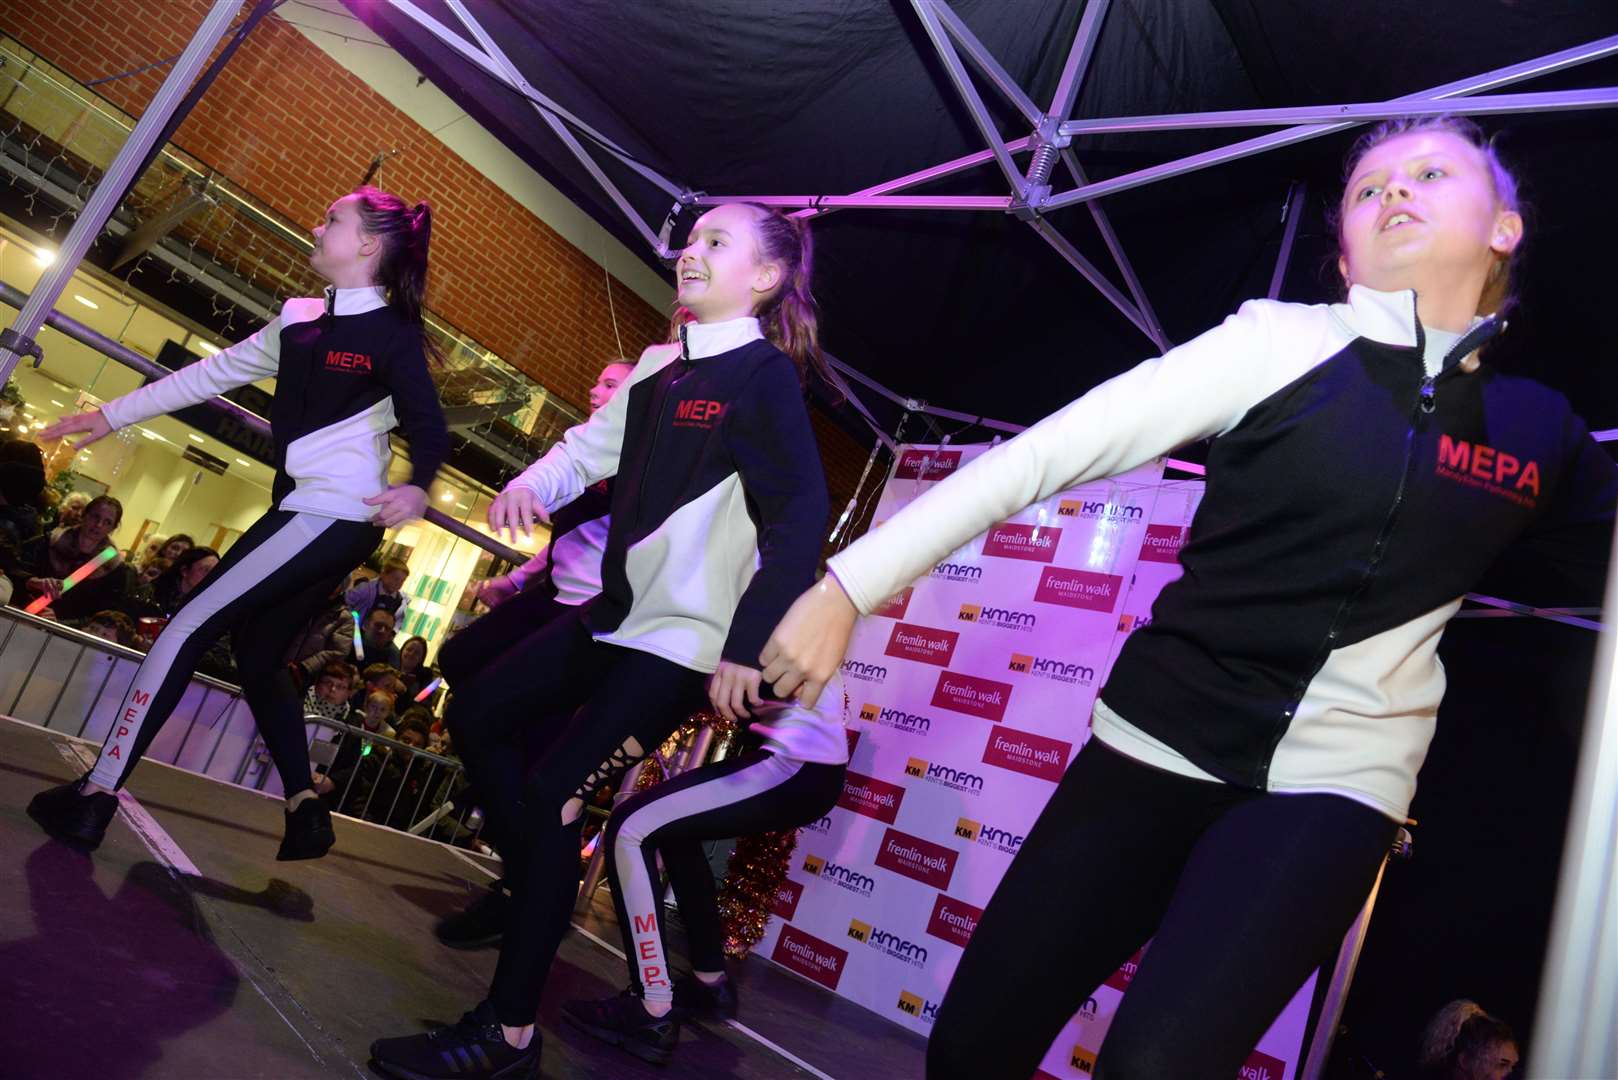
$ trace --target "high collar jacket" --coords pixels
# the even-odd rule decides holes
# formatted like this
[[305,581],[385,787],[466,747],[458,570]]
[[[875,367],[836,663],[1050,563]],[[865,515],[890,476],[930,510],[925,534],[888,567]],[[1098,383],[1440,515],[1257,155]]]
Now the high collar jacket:
[[812,583],[829,510],[824,478],[796,370],[789,358],[761,337],[756,318],[684,326],[685,346],[653,346],[643,353],[627,384],[586,422],[573,428],[541,459],[508,485],[530,489],[550,511],[568,503],[601,479],[615,475],[606,548],[601,565],[602,593],[587,609],[586,621],[598,639],[656,654],[695,671],[712,672],[721,659],[757,668],[763,644],[794,598]]
[[449,438],[442,408],[427,369],[419,328],[403,321],[377,288],[327,289],[325,297],[288,299],[275,319],[247,339],[106,404],[102,412],[115,429],[199,403],[233,388],[267,378],[277,380],[270,419],[276,471],[271,502],[276,508],[345,520],[369,521],[376,510],[362,501],[385,490],[391,454],[388,432],[400,427],[411,449],[411,483],[426,490],[449,452]]
[[1212,437],[1205,494],[1180,557],[1186,573],[1162,592],[1148,625],[1128,638],[1102,692],[1095,734],[1121,750],[1151,760],[1151,746],[1215,779],[1255,789],[1343,793],[1402,820],[1432,734],[1445,677],[1435,651],[1443,629],[1467,592],[1507,547],[1524,540],[1564,568],[1599,581],[1612,524],[1618,472],[1562,396],[1538,384],[1462,362],[1498,330],[1494,320],[1480,321],[1439,362],[1428,364],[1413,292],[1379,293],[1355,286],[1346,304],[1309,306],[1254,300],[1213,330],[1100,386],[929,491],[888,523],[831,560],[832,570],[864,613],[990,524],[1063,489],[1128,470],[1187,442]]

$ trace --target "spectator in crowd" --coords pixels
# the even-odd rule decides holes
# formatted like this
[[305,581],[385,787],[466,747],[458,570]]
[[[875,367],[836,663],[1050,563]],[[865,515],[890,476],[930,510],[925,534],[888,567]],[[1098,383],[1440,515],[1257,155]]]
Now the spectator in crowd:
[[382,607],[371,609],[369,614],[362,617],[362,640],[365,661],[385,663],[396,671],[400,668],[400,652],[394,644],[395,631],[395,617]]
[[120,524],[123,510],[120,502],[108,494],[89,500],[77,524],[36,537],[25,546],[21,557],[28,573],[26,602],[41,595],[50,597],[49,615],[64,621],[83,620],[100,610],[124,608],[137,584],[136,575],[120,557],[114,556],[69,590],[63,591],[66,578],[109,546],[109,535]]
[[138,574],[138,580],[141,585],[152,586],[158,577],[173,565],[171,561],[160,556],[154,555],[142,564]]
[[132,648],[136,639],[136,629],[130,617],[121,611],[109,609],[97,612],[86,621],[82,627],[86,632],[108,641]]
[[164,545],[160,553],[163,557],[173,561],[177,560],[188,551],[196,546],[192,537],[182,533],[169,538]]
[[342,584],[333,588],[326,605],[307,622],[301,634],[294,639],[286,661],[304,667],[304,682],[311,682],[328,663],[334,660],[348,660],[352,653],[354,629],[350,614],[345,602]]
[[350,703],[356,711],[363,711],[367,700],[372,693],[381,692],[397,698],[395,684],[398,674],[396,669],[385,663],[369,663],[362,671],[362,685],[357,687]]
[[170,618],[219,563],[219,554],[211,548],[190,547],[172,560],[170,567],[152,582],[152,600],[159,614]]
[[139,568],[143,569],[156,559],[161,558],[162,549],[166,546],[168,538],[159,534],[155,534],[148,538],[142,547],[139,556],[135,559],[135,563]]
[[38,447],[29,442],[8,438],[0,442],[0,576],[0,603],[8,602],[13,594],[27,596],[26,583],[28,576],[22,553],[25,545],[41,533],[40,508],[44,500],[44,472],[43,459]]
[[381,689],[369,693],[366,697],[361,716],[361,722],[366,731],[390,738],[395,736],[396,730],[393,724],[395,696]]
[[20,553],[22,546],[42,533],[40,515],[45,479],[43,455],[37,445],[23,440],[6,438],[0,440],[0,542],[8,542]]
[[306,693],[303,706],[305,716],[316,715],[344,722],[352,722],[349,696],[359,677],[357,670],[350,664],[341,660],[333,660],[325,665]]
[[395,627],[401,622],[406,600],[402,592],[403,585],[408,575],[407,565],[399,559],[390,559],[384,562],[380,577],[356,585],[350,589],[346,597],[349,606],[359,614],[362,621],[366,620],[373,610],[384,610],[391,614]]
[[1462,999],[1445,1004],[1430,1020],[1422,1036],[1418,1062],[1425,1076],[1437,1080],[1508,1080],[1520,1060],[1520,1051],[1512,1029],[1503,1021],[1489,1014],[1474,1002]]
[[82,491],[74,491],[61,500],[56,508],[55,523],[56,528],[61,529],[71,528],[79,524],[93,497]]
[[428,751],[448,759],[454,759],[454,752],[452,739],[448,731],[439,726],[438,730],[429,729]]
[[[425,661],[429,645],[424,637],[416,636],[406,641],[399,650],[400,660],[399,670],[403,686],[401,696],[410,702],[415,702],[417,695],[437,678],[437,672]],[[423,701],[429,705],[439,691],[435,690],[433,695]]]
[[[146,592],[137,592],[123,608],[137,619],[157,619],[165,622],[173,617],[219,563],[219,554],[210,548],[189,547],[148,586],[138,586]],[[197,668],[201,672],[228,681],[236,681],[237,673],[228,632],[207,650]]]

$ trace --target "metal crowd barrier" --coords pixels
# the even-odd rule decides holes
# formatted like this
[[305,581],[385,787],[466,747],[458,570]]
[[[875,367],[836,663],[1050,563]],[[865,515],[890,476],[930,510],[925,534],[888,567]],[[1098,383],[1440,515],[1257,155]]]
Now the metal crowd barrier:
[[[18,720],[99,743],[106,737],[143,658],[144,653],[11,607],[0,607],[0,711]],[[194,675],[169,719],[150,745],[145,757],[240,787],[284,795],[240,688],[215,677]],[[364,757],[381,754],[374,773],[384,776],[397,757],[404,762],[392,798],[380,820],[393,820],[409,778],[428,770],[411,810],[412,830],[456,839],[476,837],[482,822],[471,806],[456,807],[449,796],[461,786],[462,763],[323,717],[308,717],[312,761],[330,766],[348,738],[363,737],[370,748]],[[375,784],[353,816],[372,820],[379,788]],[[338,804],[346,807],[363,769],[349,773]],[[320,726],[336,730],[336,738],[319,739]]]
[[[310,736],[310,758],[317,773],[336,783],[336,778],[330,775],[351,740],[359,740],[359,750],[344,764],[341,792],[334,791],[337,807],[349,816],[385,824],[402,821],[409,825],[395,825],[415,835],[426,833],[444,839],[474,838],[481,830],[481,815],[469,803],[455,804],[454,795],[464,787],[464,768],[459,760],[448,758],[345,722],[311,714],[304,717]],[[414,800],[410,800],[408,818],[396,818],[413,770],[419,776],[424,769],[426,775]],[[397,756],[405,761],[396,778],[387,775]],[[355,806],[356,782],[364,783],[363,802]],[[388,807],[377,816],[379,790]],[[322,727],[334,733],[330,738],[320,738]],[[362,781],[362,774],[369,771],[373,777]]]

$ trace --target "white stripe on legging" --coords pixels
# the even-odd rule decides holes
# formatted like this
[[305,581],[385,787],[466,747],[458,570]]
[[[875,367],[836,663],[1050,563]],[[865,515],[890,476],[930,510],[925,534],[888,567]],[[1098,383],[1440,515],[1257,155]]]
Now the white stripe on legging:
[[657,916],[655,895],[641,850],[644,839],[668,824],[755,797],[784,784],[800,770],[803,763],[773,755],[742,769],[652,799],[622,820],[617,829],[617,837],[612,856],[634,946],[636,964],[646,1001],[673,1003],[672,984]]
[[149,704],[172,672],[181,645],[208,619],[236,601],[308,547],[337,520],[299,513],[224,573],[208,582],[201,592],[190,599],[161,632],[137,671],[91,775],[92,782],[109,789],[114,788],[127,767],[129,754],[144,722]]

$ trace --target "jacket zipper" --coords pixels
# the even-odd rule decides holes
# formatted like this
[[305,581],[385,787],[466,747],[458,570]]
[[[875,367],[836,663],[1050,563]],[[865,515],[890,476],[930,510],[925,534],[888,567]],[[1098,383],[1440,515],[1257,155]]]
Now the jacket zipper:
[[667,405],[675,386],[688,374],[693,365],[689,355],[686,327],[683,323],[679,328],[681,354],[676,366],[682,369],[677,371],[664,388],[657,419],[637,491],[636,525],[641,524],[642,508],[646,505],[645,498],[646,486],[667,412]]

